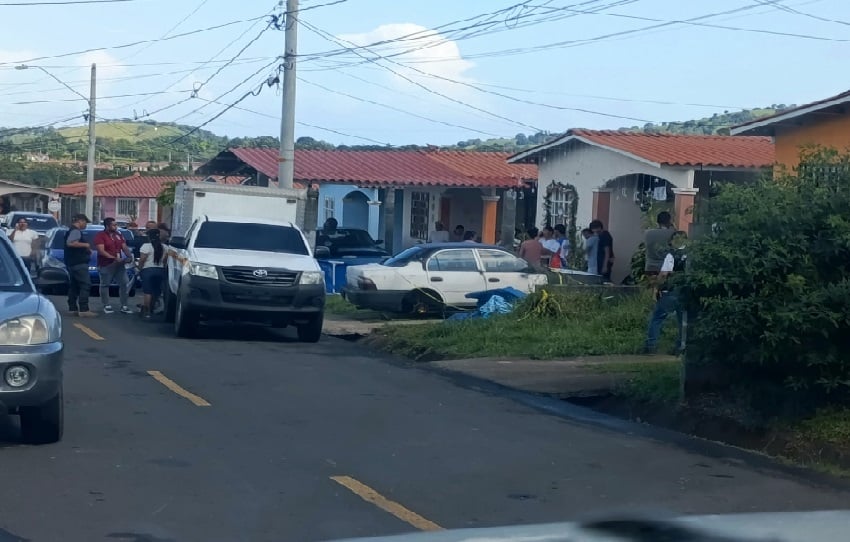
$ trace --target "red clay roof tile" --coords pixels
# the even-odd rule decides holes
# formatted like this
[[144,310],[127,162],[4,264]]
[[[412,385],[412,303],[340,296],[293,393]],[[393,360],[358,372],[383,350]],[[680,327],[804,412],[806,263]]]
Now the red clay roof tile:
[[[187,180],[200,182],[211,176],[142,176],[137,173],[131,176],[117,179],[107,179],[95,181],[95,197],[156,198],[166,183]],[[54,191],[65,196],[84,196],[86,191],[86,182],[79,182],[58,187]],[[232,184],[238,184],[244,180],[244,176],[229,177],[213,176],[219,183]]]
[[[506,162],[509,153],[433,150],[411,151],[379,150],[369,151],[343,150],[312,150],[298,149],[295,158],[295,180],[303,182],[332,182],[357,184],[363,186],[406,186],[507,187],[514,187],[524,180],[537,180],[537,170],[535,165],[513,165]],[[277,178],[278,160],[278,150],[265,148],[232,148],[228,150],[246,164],[272,179]]]
[[657,164],[668,166],[691,166],[745,168],[765,168],[773,165],[775,158],[774,146],[771,137],[702,135],[685,135],[629,132],[608,130],[571,129],[557,139],[529,150],[515,154],[512,158],[517,159],[527,158],[544,149],[578,138],[587,142],[616,151],[630,154],[638,158]]

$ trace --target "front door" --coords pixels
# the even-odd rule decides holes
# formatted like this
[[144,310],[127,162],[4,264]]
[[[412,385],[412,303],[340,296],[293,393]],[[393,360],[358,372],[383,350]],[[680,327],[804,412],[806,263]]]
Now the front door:
[[513,287],[525,293],[530,293],[531,287],[531,279],[529,274],[527,262],[505,251],[490,249],[478,249],[487,289],[492,290],[509,287]]
[[459,248],[457,249],[446,249],[437,252],[429,258],[426,264],[427,283],[440,294],[447,306],[475,306],[477,301],[465,297],[468,293],[486,290],[486,284],[484,277],[479,268],[472,248]]

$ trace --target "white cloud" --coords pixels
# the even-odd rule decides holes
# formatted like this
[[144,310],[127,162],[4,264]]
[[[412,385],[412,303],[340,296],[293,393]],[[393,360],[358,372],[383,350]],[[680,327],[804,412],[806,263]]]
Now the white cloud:
[[[457,42],[444,38],[435,31],[414,23],[393,23],[382,25],[367,33],[339,35],[339,39],[362,46],[377,42],[394,40],[411,35],[402,41],[391,43],[359,51],[366,56],[373,57],[376,53],[388,56],[403,52],[397,56],[391,56],[392,61],[401,63],[410,62],[413,67],[428,73],[459,81],[470,82],[474,81],[465,74],[475,65],[471,62],[463,59]],[[382,64],[432,88],[455,95],[464,92],[464,87],[447,81],[430,78],[423,78],[421,73],[408,68],[403,68],[385,60]],[[398,85],[410,87],[409,83],[387,71],[387,75]]]

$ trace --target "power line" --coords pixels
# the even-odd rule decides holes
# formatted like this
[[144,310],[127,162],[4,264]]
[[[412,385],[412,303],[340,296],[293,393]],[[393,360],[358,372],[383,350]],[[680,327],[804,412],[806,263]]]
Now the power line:
[[[354,138],[385,146],[392,147],[393,145],[389,143],[376,140],[367,137],[350,134],[336,130],[300,121],[296,121],[296,124],[332,133],[346,137]],[[240,106],[234,105],[229,105],[230,108],[254,114],[260,116],[277,120],[279,119],[279,117]],[[218,102],[213,102],[222,105],[228,105]]]
[[[281,60],[279,56],[271,62],[265,65],[217,97],[214,101],[217,101],[236,90],[241,86],[250,81],[251,79]],[[209,103],[207,103],[178,118],[172,122],[177,122],[201,111],[209,105]],[[194,93],[193,93],[192,97],[197,98],[201,98]],[[266,82],[271,81],[269,77]],[[201,100],[205,102],[209,100]]]
[[410,116],[431,122],[451,127],[458,128],[477,133],[494,137],[499,137],[499,135],[469,127],[435,119],[421,115],[399,108],[372,100],[363,98],[330,88],[314,82],[298,77],[298,79],[304,83],[317,87],[328,92],[344,96],[355,100],[385,108]]
[[133,2],[137,0],[69,0],[65,1],[45,1],[23,2],[4,2],[0,3],[0,6],[15,6],[19,7],[42,6],[65,5],[92,4],[120,3]]
[[[480,87],[471,83],[460,81],[440,75],[432,74],[411,66],[405,66],[396,61],[384,57],[383,60],[401,67],[405,67],[423,75],[466,87],[471,88],[480,92],[493,95],[521,103],[563,111],[573,111],[626,120],[630,120],[640,122],[653,122],[646,119],[608,113],[583,108],[555,105],[539,102],[524,99]],[[301,22],[304,26],[324,37],[338,43],[335,38],[328,38],[324,36],[325,32],[318,29],[311,24]],[[376,62],[376,64],[385,68],[393,73],[402,77],[411,82],[412,80],[385,66]],[[346,40],[341,40],[347,43],[351,43]],[[414,84],[422,86],[419,82]],[[540,129],[532,128],[538,131]]]
[[257,17],[237,20],[219,24],[174,35],[164,38],[157,39],[141,40],[129,43],[114,46],[98,47],[54,55],[47,55],[23,60],[0,62],[0,65],[26,64],[43,60],[49,59],[70,57],[93,52],[127,48],[149,43],[168,41],[201,33],[220,29],[246,22],[250,22],[263,19],[265,15]]
[[[202,0],[193,10],[174,25],[159,38],[161,39],[166,38],[169,34],[178,28],[182,24],[200,10],[209,0]],[[124,61],[137,55],[151,47],[154,43],[150,43],[140,49],[133,52],[127,56],[118,61]]]
[[[542,131],[541,129],[498,114],[457,99],[430,88],[406,76],[391,68],[376,62],[377,65],[385,69],[420,88],[428,92],[444,98],[445,99],[486,114],[495,118],[536,131]],[[303,21],[299,21],[303,26],[327,40],[344,47],[341,42],[334,37],[317,28],[310,24]],[[367,58],[355,50],[356,55]]]

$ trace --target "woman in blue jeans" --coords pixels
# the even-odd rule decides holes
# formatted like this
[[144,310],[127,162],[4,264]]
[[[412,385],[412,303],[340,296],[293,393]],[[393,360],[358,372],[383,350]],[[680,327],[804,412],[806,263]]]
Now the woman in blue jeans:
[[160,238],[160,229],[148,230],[148,242],[140,247],[139,265],[143,294],[142,318],[150,319],[153,299],[158,299],[162,292],[162,287],[165,276],[165,270],[164,265],[166,261],[165,248]]

